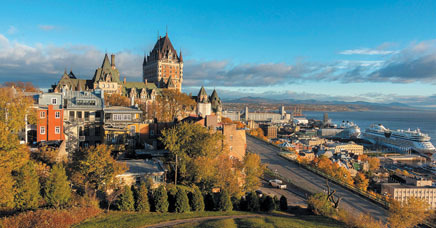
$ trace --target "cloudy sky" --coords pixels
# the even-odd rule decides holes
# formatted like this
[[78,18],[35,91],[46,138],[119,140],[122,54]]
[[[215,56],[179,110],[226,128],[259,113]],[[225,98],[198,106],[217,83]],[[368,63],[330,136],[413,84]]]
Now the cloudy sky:
[[117,54],[117,66],[123,76],[136,81],[141,80],[141,68],[143,55],[153,47],[158,35],[164,35],[167,27],[171,41],[177,50],[182,50],[185,63],[183,91],[196,93],[202,84],[210,91],[215,87],[222,97],[227,99],[246,96],[278,98],[382,102],[380,103],[398,102],[428,106],[436,105],[436,1],[320,1],[180,1],[26,1],[0,2],[0,82],[19,80],[32,82],[42,88],[47,88],[58,80],[65,69],[71,70],[81,78],[92,78],[94,70],[101,64],[105,52]]

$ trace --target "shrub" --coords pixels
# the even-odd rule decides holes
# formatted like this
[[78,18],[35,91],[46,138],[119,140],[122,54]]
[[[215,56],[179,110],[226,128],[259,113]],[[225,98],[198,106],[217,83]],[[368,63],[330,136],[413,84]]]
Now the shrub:
[[332,203],[328,200],[328,196],[324,193],[316,193],[308,198],[308,209],[309,209],[316,214],[330,217],[336,214],[336,212],[332,205]]
[[44,192],[44,196],[46,201],[49,205],[57,208],[61,206],[65,205],[70,201],[71,197],[71,191],[70,184],[67,178],[65,170],[63,166],[58,164],[54,166],[48,179],[45,184]]
[[168,202],[168,195],[163,185],[160,185],[156,190],[154,193],[153,197],[154,207],[156,212],[168,212],[169,203]]
[[262,211],[268,212],[272,212],[275,208],[275,203],[272,197],[270,196],[265,196],[263,200],[261,205]]
[[279,199],[275,194],[273,198],[275,205],[275,210],[280,210],[280,200]]
[[126,185],[124,187],[123,193],[120,195],[119,200],[117,205],[119,210],[126,211],[132,211],[135,209],[134,206],[134,201],[133,194],[130,187]]
[[187,194],[183,189],[180,188],[179,187],[175,197],[176,198],[175,207],[175,211],[179,213],[182,213],[190,211],[189,200]]
[[28,162],[27,164],[20,168],[16,177],[15,178],[16,182],[14,186],[16,191],[14,200],[16,209],[20,210],[35,209],[39,207],[39,202],[41,198],[40,193],[40,188],[39,179],[35,170],[34,162]]
[[192,211],[204,211],[205,207],[204,199],[202,194],[200,190],[197,186],[193,186],[193,192],[191,195],[191,202],[190,200]]
[[234,208],[233,207],[230,197],[229,193],[225,190],[224,190],[220,193],[218,201],[218,210],[221,211],[230,211]]
[[204,199],[205,203],[205,209],[208,211],[214,211],[215,209],[215,202],[214,198],[212,194],[207,194]]
[[260,208],[259,198],[255,192],[251,192],[247,197],[247,209],[248,211],[257,212],[261,209]]
[[68,209],[61,210],[55,209],[40,209],[42,210],[24,212],[17,215],[1,219],[0,220],[0,227],[5,228],[27,227],[38,228],[66,228],[71,227],[71,225],[79,223],[84,220],[98,215],[101,211],[98,207],[90,206],[83,207],[76,207]]
[[148,191],[146,186],[143,182],[143,184],[141,184],[137,191],[136,206],[136,210],[140,212],[149,212],[150,210],[150,206],[148,196]]
[[283,194],[280,198],[280,210],[282,211],[286,211],[288,210],[288,206],[287,199]]

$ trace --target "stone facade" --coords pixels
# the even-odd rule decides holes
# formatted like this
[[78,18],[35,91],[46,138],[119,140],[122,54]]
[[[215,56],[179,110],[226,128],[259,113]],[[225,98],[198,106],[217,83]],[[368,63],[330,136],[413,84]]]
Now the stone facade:
[[228,148],[230,157],[239,159],[241,162],[245,156],[246,152],[246,135],[245,130],[239,130],[236,128],[236,124],[223,124],[222,131],[224,138],[224,145]]
[[149,83],[155,83],[158,88],[163,88],[176,89],[180,92],[182,88],[183,76],[183,60],[181,50],[179,56],[177,53],[168,37],[168,33],[164,37],[160,37],[156,43],[152,51],[146,56],[144,56],[143,67],[143,78],[144,82]]

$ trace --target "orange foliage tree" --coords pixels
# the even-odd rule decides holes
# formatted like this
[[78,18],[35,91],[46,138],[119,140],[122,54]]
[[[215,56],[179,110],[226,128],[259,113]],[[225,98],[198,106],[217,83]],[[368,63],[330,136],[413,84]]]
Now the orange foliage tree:
[[129,107],[130,105],[130,100],[128,97],[124,96],[114,93],[110,94],[109,93],[106,97],[105,95],[105,103],[112,106],[120,106]]
[[369,181],[363,173],[359,172],[354,179],[357,189],[358,188],[363,191],[366,191],[369,183]]
[[2,84],[4,85],[2,86],[7,87],[13,87],[18,89],[24,92],[39,92],[39,89],[34,86],[31,82],[6,82]]

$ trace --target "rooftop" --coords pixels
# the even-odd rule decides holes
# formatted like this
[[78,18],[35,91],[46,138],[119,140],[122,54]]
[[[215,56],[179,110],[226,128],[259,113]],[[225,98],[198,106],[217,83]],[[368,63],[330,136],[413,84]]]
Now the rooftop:
[[129,169],[124,173],[118,176],[133,175],[139,175],[150,174],[155,173],[164,174],[165,170],[160,162],[156,160],[145,160],[140,159],[136,160],[126,160],[116,161],[128,165]]

